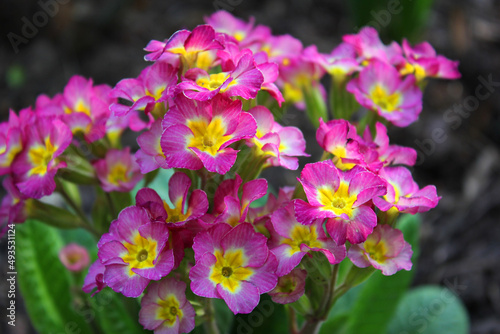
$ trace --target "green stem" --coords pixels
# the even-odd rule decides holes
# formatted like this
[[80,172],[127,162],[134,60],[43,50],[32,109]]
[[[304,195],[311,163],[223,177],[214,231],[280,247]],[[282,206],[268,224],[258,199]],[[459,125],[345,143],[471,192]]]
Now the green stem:
[[204,329],[206,334],[220,334],[220,332],[217,326],[215,318],[215,314],[212,299],[206,297],[205,302],[205,308],[204,308],[206,312],[205,315],[205,321],[203,324]]
[[296,314],[294,308],[289,306],[290,305],[285,305],[285,307],[288,312],[288,320],[289,330],[291,334],[298,334],[298,330],[297,323]]
[[111,197],[110,193],[106,192],[105,191],[105,196],[107,201],[109,205],[109,207],[111,211],[112,217],[117,217],[118,215],[118,211],[117,213],[116,207],[114,203],[112,198]]
[[66,202],[75,212],[82,220],[84,223],[90,226],[91,225],[85,214],[81,208],[72,198],[66,191],[64,187],[59,180],[56,179],[56,190],[59,192]]

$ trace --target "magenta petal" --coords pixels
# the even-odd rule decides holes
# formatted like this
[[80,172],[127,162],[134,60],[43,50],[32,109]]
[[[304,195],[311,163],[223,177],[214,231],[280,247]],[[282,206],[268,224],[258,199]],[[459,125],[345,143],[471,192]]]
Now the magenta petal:
[[217,261],[215,256],[210,253],[204,253],[204,255],[196,261],[196,265],[192,267],[189,273],[189,278],[191,281],[190,285],[191,289],[196,295],[209,298],[221,298],[218,292],[217,293],[216,285],[213,281],[209,279],[213,267]]
[[150,280],[135,274],[132,276],[129,275],[129,266],[125,265],[114,264],[106,266],[104,274],[104,282],[116,292],[121,292],[124,296],[136,298],[136,297],[140,296],[148,284]]
[[[151,330],[155,330],[166,320],[156,317],[160,307],[156,304],[149,304],[147,305],[142,305],[139,314],[139,323],[146,329]],[[149,290],[152,288],[148,288],[148,294],[150,293]]]
[[228,172],[234,164],[236,160],[237,156],[237,151],[231,148],[226,148],[221,150],[214,156],[206,152],[200,150],[194,147],[189,147],[196,155],[201,161],[203,165],[207,170],[211,172],[215,172],[222,175]]
[[359,245],[352,245],[349,249],[347,254],[349,258],[353,263],[356,266],[360,268],[365,268],[371,265],[370,260],[369,262],[366,256],[365,256],[363,248]]
[[188,204],[189,219],[199,218],[207,212],[209,205],[208,199],[206,194],[203,190],[199,189],[195,189],[191,194]]
[[292,253],[290,245],[286,244],[282,244],[277,247],[272,249],[271,251],[276,257],[278,261],[278,266],[276,270],[276,275],[280,276],[280,277],[285,275],[292,271],[300,262],[306,253],[301,251]]
[[269,252],[269,256],[263,266],[257,269],[254,269],[254,273],[249,277],[247,281],[258,287],[260,294],[266,293],[272,290],[276,286],[278,278],[276,272],[278,264],[278,261],[276,257],[273,253]]
[[105,265],[114,264],[127,264],[123,261],[122,257],[128,253],[128,251],[121,242],[113,240],[113,241],[108,242],[103,245],[99,247],[98,253],[99,261]]
[[180,208],[184,208],[187,195],[189,189],[191,185],[191,179],[185,174],[181,172],[177,172],[173,174],[168,183],[169,187],[168,190],[169,194],[169,198],[172,204],[176,207],[180,202],[181,204]]
[[165,130],[161,139],[161,146],[166,158],[167,164],[172,168],[185,168],[195,170],[202,168],[203,164],[197,156],[191,150],[187,149],[188,138],[193,136],[192,131],[187,127],[183,125],[174,125]]
[[162,252],[158,255],[156,261],[155,259],[154,267],[150,268],[132,268],[133,272],[149,280],[158,280],[166,276],[170,273],[174,266],[174,259],[173,250],[171,249]]
[[243,249],[244,253],[243,256],[244,262],[241,266],[250,267],[259,267],[263,265],[268,257],[267,238],[262,234],[255,232],[253,225],[246,223],[241,223],[225,234],[221,241],[221,246],[225,252],[234,249]]
[[146,211],[142,208],[136,206],[132,206],[124,209],[120,212],[117,221],[117,230],[122,239],[132,244],[134,243],[134,238],[140,226],[149,222],[150,220],[148,215]]
[[138,228],[139,233],[143,238],[156,241],[157,242],[156,251],[158,255],[162,252],[168,241],[169,236],[169,232],[166,224],[162,222],[149,222],[143,225]]
[[220,243],[224,235],[228,233],[231,229],[230,225],[222,223],[223,224],[218,224],[205,231],[198,233],[194,239],[193,244],[193,249],[195,253],[195,259],[197,263],[205,253],[214,254],[216,250],[221,250],[221,245]]
[[227,290],[220,284],[217,285],[217,291],[224,300],[228,306],[231,311],[235,314],[241,313],[246,314],[250,313],[259,303],[260,297],[259,289],[252,284],[245,281],[240,281],[240,285],[237,290],[233,293]]
[[304,201],[299,199],[295,199],[294,201],[295,217],[298,222],[304,225],[308,225],[312,224],[315,219],[336,217],[336,215],[332,212],[320,209],[320,207],[315,207]]
[[135,200],[136,200],[136,205],[138,206],[142,206],[150,202],[158,203],[162,205],[163,205],[163,202],[161,198],[156,191],[150,188],[142,188],[137,192]]

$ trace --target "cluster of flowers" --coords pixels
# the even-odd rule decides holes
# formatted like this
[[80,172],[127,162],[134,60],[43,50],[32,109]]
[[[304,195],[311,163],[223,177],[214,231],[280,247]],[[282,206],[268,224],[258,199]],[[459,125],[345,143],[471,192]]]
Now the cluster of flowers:
[[[130,192],[145,174],[160,169],[177,169],[169,181],[169,199],[163,199],[151,188],[142,188],[137,193],[134,205],[122,210],[98,243],[98,259],[90,266],[83,291],[97,293],[107,286],[127,297],[142,297],[139,319],[144,328],[164,333],[190,332],[195,325],[195,309],[186,296],[186,286],[195,296],[223,299],[234,313],[249,313],[257,306],[261,294],[268,293],[276,303],[292,303],[304,294],[307,272],[299,267],[304,256],[320,251],[333,266],[347,257],[359,268],[372,266],[386,275],[411,268],[411,248],[393,224],[396,214],[424,212],[436,206],[439,200],[434,186],[418,187],[406,166],[414,165],[417,153],[413,149],[389,144],[386,126],[378,122],[359,135],[355,126],[345,119],[320,120],[315,139],[325,152],[323,161],[308,164],[302,169],[297,188],[281,188],[277,197],[270,193],[265,206],[255,207],[250,204],[268,193],[267,180],[257,178],[263,167],[278,166],[294,170],[298,168],[298,157],[307,156],[304,137],[297,127],[279,125],[270,109],[295,104],[298,108],[309,107],[308,98],[315,95],[325,106],[325,90],[319,80],[328,72],[333,83],[340,83],[362,105],[397,126],[406,126],[418,118],[422,102],[419,84],[427,77],[454,78],[459,76],[456,63],[437,55],[428,42],[412,47],[407,43],[384,45],[373,28],[364,28],[358,34],[344,36],[344,41],[329,54],[320,54],[314,46],[304,48],[301,42],[289,35],[273,36],[269,28],[240,20],[220,10],[191,31],[180,30],[164,41],[151,41],[146,47],[146,60],[154,62],[135,78],[122,80],[113,88],[76,76],[71,79],[62,93],[53,97],[39,96],[35,106],[10,115],[9,121],[0,125],[0,174],[5,175],[4,186],[8,192],[0,209],[1,223],[22,222],[26,217],[28,199],[39,199],[58,190],[58,176],[79,183],[93,182],[106,192]],[[136,138],[140,149],[133,154],[120,146],[121,133],[127,128],[143,132]],[[92,154],[91,162],[83,152]]]

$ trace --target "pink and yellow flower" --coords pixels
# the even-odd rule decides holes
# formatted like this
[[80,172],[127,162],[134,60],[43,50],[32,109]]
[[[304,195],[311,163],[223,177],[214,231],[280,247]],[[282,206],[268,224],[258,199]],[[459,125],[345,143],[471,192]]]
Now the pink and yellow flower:
[[400,45],[393,41],[390,45],[384,45],[381,40],[376,29],[372,27],[363,27],[358,34],[343,35],[343,41],[348,44],[354,47],[358,56],[358,60],[364,67],[374,60],[378,60],[387,64],[393,64],[399,62],[402,58],[402,51]]
[[[266,179],[256,179],[245,183],[241,187],[242,179],[237,173],[235,178],[222,181],[215,193],[214,198],[214,207],[213,214],[216,216],[214,220],[215,223],[226,223],[234,227],[238,224],[246,221],[247,214],[250,208],[250,204],[254,201],[264,196],[267,192],[268,187]],[[241,190],[241,199],[240,196],[240,188]]]
[[142,174],[145,174],[159,168],[169,169],[163,152],[161,146],[161,138],[163,131],[162,120],[158,118],[152,125],[150,129],[144,132],[137,137],[137,142],[140,148],[135,154],[136,161],[140,168]]
[[331,238],[339,245],[344,244],[346,240],[354,244],[363,242],[372,231],[377,222],[377,216],[369,204],[372,198],[386,194],[385,182],[374,174],[360,167],[356,167],[347,172],[343,172],[336,168],[331,161],[308,164],[304,168],[299,179],[304,189],[308,202],[299,199],[295,200],[295,215],[298,222],[308,225],[312,224],[315,219],[329,218],[326,224],[326,228]]
[[246,142],[255,148],[255,155],[267,157],[264,167],[271,166],[281,166],[288,169],[294,170],[298,168],[298,156],[310,156],[305,151],[306,142],[300,129],[290,126],[284,127],[274,121],[272,113],[265,106],[257,106],[247,111],[255,118],[257,125],[257,130],[254,138]]
[[398,66],[401,75],[414,74],[418,82],[428,77],[451,79],[457,79],[462,76],[458,70],[458,61],[452,61],[440,55],[437,55],[433,47],[427,42],[423,42],[412,47],[406,39],[403,39],[403,50],[406,57]]
[[60,250],[59,255],[59,259],[68,270],[76,272],[82,271],[84,269],[88,266],[90,262],[90,258],[87,249],[75,243],[70,243]]
[[364,165],[364,155],[362,154],[358,136],[356,132],[356,129],[352,124],[345,120],[341,119],[328,121],[326,124],[321,118],[320,120],[320,124],[316,134],[316,138],[319,145],[326,151],[334,155],[333,161],[336,167],[342,170],[352,169],[356,165]]
[[157,334],[174,334],[191,332],[195,326],[195,311],[192,305],[187,299],[185,294],[186,284],[171,277],[169,277],[157,282],[153,282],[148,288],[147,292],[141,300],[141,309],[139,313],[139,322],[143,325],[145,329],[152,330]]
[[312,46],[306,50],[309,57],[317,63],[328,73],[333,77],[336,82],[343,82],[346,77],[360,70],[361,67],[356,59],[356,55],[355,48],[351,45],[346,43],[342,43],[332,50],[330,54],[322,54],[318,52],[316,46]]
[[393,274],[402,269],[409,271],[412,267],[411,257],[413,253],[410,245],[404,240],[403,233],[399,230],[393,228],[386,224],[382,224],[375,227],[373,233],[369,235],[364,243],[353,245],[349,248],[348,256],[355,266],[362,268],[371,266],[382,271],[382,274],[388,276]]
[[98,244],[98,256],[100,261],[105,267],[103,275],[103,282],[112,288],[115,292],[119,292],[128,297],[139,297],[151,280],[158,280],[168,275],[174,266],[173,250],[168,247],[169,232],[166,223],[152,222],[146,210],[135,206],[131,206],[121,211],[118,217],[110,226],[110,232],[103,235]]
[[14,183],[12,177],[6,177],[2,182],[3,187],[6,193],[1,202],[0,209],[0,237],[4,235],[8,227],[8,224],[17,223],[22,223],[26,220],[27,216],[25,208],[25,202],[26,196],[22,195]]
[[51,194],[55,189],[56,185],[54,179],[58,169],[66,166],[65,162],[59,160],[58,158],[69,145],[72,139],[72,135],[70,129],[60,120],[49,117],[38,117],[25,126],[26,140],[26,144],[23,150],[13,163],[14,178],[16,185],[22,194],[28,197],[39,199],[44,196]]
[[375,124],[376,132],[374,139],[368,126],[363,134],[364,144],[370,148],[377,152],[376,159],[381,162],[386,166],[389,165],[396,165],[403,164],[408,166],[412,166],[415,164],[417,157],[417,153],[413,148],[396,145],[390,145],[386,126],[379,122]]
[[256,232],[251,224],[245,223],[232,228],[226,224],[218,224],[207,230],[198,234],[195,238],[193,246],[196,263],[191,269],[189,276],[191,283],[191,288],[194,293],[202,297],[223,299],[233,313],[249,313],[258,305],[261,294],[271,291],[277,285],[277,277],[275,273],[277,262],[275,256],[268,250],[266,237]]
[[182,226],[188,221],[199,218],[207,212],[209,205],[206,193],[200,189],[196,189],[192,191],[188,200],[188,193],[191,186],[191,179],[185,174],[181,172],[175,172],[169,180],[168,187],[169,197],[170,203],[161,199],[159,195],[153,189],[147,188],[143,188],[139,190],[136,196],[136,205],[147,209],[153,220],[166,222],[170,226]]
[[4,122],[0,123],[0,176],[11,173],[12,163],[17,155],[22,151],[23,147],[23,138],[21,125],[18,117],[13,110],[9,110],[9,118],[8,122]]
[[238,100],[234,101],[218,95],[209,101],[197,101],[178,95],[176,99],[176,105],[166,114],[162,124],[164,129],[161,140],[161,146],[169,168],[184,168],[195,170],[205,167],[209,171],[224,174],[234,165],[238,151],[228,147],[232,143],[242,139],[254,137],[256,130],[256,123],[252,116],[241,109],[242,103]]
[[151,53],[144,57],[146,60],[153,61],[160,60],[166,55],[168,60],[172,55],[179,58],[183,66],[187,66],[186,70],[195,64],[198,54],[204,51],[222,49],[223,46],[212,27],[208,25],[199,25],[192,30],[194,31],[184,30],[180,30],[174,33],[167,41],[163,42],[153,40],[148,43],[144,50]]
[[296,301],[304,294],[305,290],[305,283],[307,275],[307,271],[299,268],[296,268],[286,275],[279,277],[277,285],[273,290],[268,293],[271,298],[273,302],[281,304],[287,304],[292,303]]
[[84,283],[82,289],[85,293],[89,293],[93,292],[92,295],[93,296],[104,289],[107,285],[104,281],[104,275],[105,267],[98,258],[89,268],[88,272],[84,280]]
[[350,81],[346,87],[347,91],[354,94],[357,100],[362,106],[375,111],[380,115],[395,125],[401,127],[405,127],[417,120],[422,108],[422,93],[415,83],[415,76],[409,75],[402,79],[396,69],[392,66],[378,60],[374,60],[360,72],[358,77]]
[[36,103],[36,111],[37,115],[50,116],[56,116],[60,119],[71,129],[72,133],[82,133],[86,141],[91,143],[104,137],[106,133],[106,123],[110,115],[109,105],[117,100],[110,96],[111,88],[107,85],[93,85],[93,79],[87,79],[81,76],[75,75],[69,81],[62,94],[58,94],[52,99],[44,95],[38,97]]
[[133,104],[129,106],[116,103],[111,104],[110,109],[116,116],[122,116],[134,110],[138,110],[143,111],[147,114],[153,111],[157,104],[167,102],[173,96],[178,79],[176,68],[164,61],[158,61],[143,70],[137,79],[124,79],[119,82],[111,92],[111,96],[129,101]]
[[332,240],[328,238],[323,229],[323,219],[314,220],[311,225],[303,225],[296,220],[293,201],[276,210],[271,216],[271,221],[276,233],[272,233],[271,251],[276,257],[278,261],[277,275],[282,276],[291,272],[300,262],[304,256],[310,252],[317,251],[322,252],[331,264],[335,264],[340,262],[346,257],[346,249],[344,245],[339,246]]
[[431,184],[419,190],[418,184],[413,179],[410,171],[404,167],[385,167],[380,170],[379,174],[387,183],[387,193],[382,197],[373,198],[373,202],[381,211],[396,210],[403,213],[414,214],[420,212],[425,212],[437,206],[441,197],[437,196],[436,187]]
[[177,87],[178,91],[183,93],[187,98],[203,101],[209,100],[218,94],[221,94],[230,97],[238,96],[248,100],[256,97],[265,78],[256,66],[250,51],[240,58],[236,66],[233,70],[226,72],[221,72],[213,74],[209,74],[204,70],[198,68],[194,68],[187,71],[182,81]]
[[109,192],[113,191],[126,192],[132,190],[142,177],[139,170],[139,167],[130,153],[130,148],[128,147],[123,150],[110,149],[106,154],[105,158],[98,160],[93,164],[98,178],[104,191]]
[[251,16],[248,23],[238,18],[223,10],[219,10],[208,17],[203,18],[205,22],[214,28],[216,32],[223,33],[230,36],[243,48],[249,47],[253,49],[272,35],[269,27],[258,25],[254,27],[255,19]]

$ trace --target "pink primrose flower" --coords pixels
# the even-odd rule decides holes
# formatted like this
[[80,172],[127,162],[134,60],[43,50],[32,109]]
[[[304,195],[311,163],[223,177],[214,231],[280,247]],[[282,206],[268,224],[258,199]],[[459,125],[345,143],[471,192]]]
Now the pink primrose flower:
[[193,245],[196,263],[191,269],[189,276],[191,283],[191,289],[195,294],[203,297],[223,299],[233,313],[249,313],[258,305],[261,294],[271,291],[277,285],[277,277],[275,273],[277,261],[274,255],[268,250],[266,237],[256,232],[251,224],[243,223],[233,228],[226,224],[218,224],[196,236]]
[[412,267],[411,257],[413,253],[410,245],[403,239],[403,234],[400,230],[394,229],[388,225],[383,224],[375,227],[373,233],[369,235],[364,243],[353,245],[349,248],[348,255],[349,259],[358,267],[364,268],[370,266],[382,271],[382,274],[388,276],[393,274],[402,269],[409,271]]

